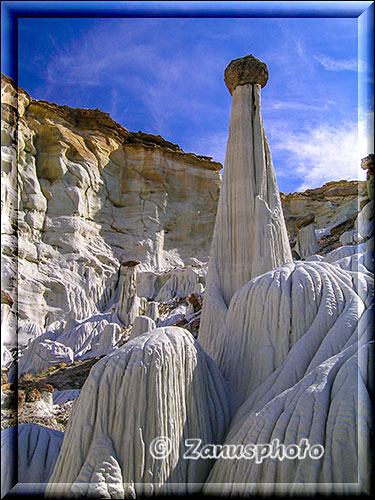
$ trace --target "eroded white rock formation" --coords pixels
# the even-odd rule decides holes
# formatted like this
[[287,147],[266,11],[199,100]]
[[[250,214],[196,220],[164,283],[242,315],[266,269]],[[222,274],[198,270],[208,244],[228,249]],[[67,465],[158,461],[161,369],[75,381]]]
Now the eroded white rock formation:
[[[185,493],[194,489],[194,483],[204,483],[212,464],[209,460],[186,461],[182,457],[185,439],[199,436],[203,443],[219,443],[223,440],[229,421],[229,408],[227,390],[223,378],[213,361],[204,352],[189,332],[180,328],[168,327],[158,329],[137,337],[94,365],[74,407],[66,431],[63,446],[47,490],[50,496],[75,492],[86,494],[97,487],[111,495],[110,488],[120,491],[125,486],[136,493],[171,492],[177,482]],[[170,439],[171,451],[167,458],[160,460],[153,458],[149,446],[160,435]],[[81,481],[100,481],[98,485],[82,484]]]
[[[85,110],[71,110],[33,101],[20,93],[20,169],[22,197],[19,215],[14,203],[15,154],[11,121],[5,127],[4,221],[7,286],[13,284],[11,272],[14,216],[18,215],[21,297],[20,335],[38,336],[26,349],[20,363],[20,373],[40,371],[67,353],[76,360],[106,354],[93,368],[82,390],[53,394],[54,405],[72,404],[77,397],[59,458],[48,488],[49,496],[97,496],[120,499],[146,493],[194,492],[206,480],[205,493],[240,493],[359,492],[368,490],[369,440],[371,421],[368,386],[371,342],[373,249],[370,242],[338,248],[327,255],[309,255],[318,249],[313,224],[302,227],[297,247],[307,262],[292,262],[270,151],[263,130],[260,107],[260,89],[268,80],[266,65],[250,56],[230,63],[224,76],[233,101],[224,179],[215,229],[199,339],[214,362],[187,331],[174,327],[152,328],[184,321],[187,326],[199,320],[205,270],[192,255],[203,255],[206,242],[184,211],[185,196],[179,163],[173,163],[181,153],[157,137],[129,133],[100,114],[95,115],[103,129],[88,134],[90,118]],[[225,460],[187,460],[183,458],[186,438],[200,438],[203,444],[241,445],[271,443],[274,438],[285,446],[298,444],[301,438],[324,447],[324,456],[317,460]],[[159,461],[149,453],[152,441],[161,435],[171,439],[171,454]],[[364,228],[358,240],[346,236],[348,244],[367,239],[371,234],[367,225],[371,211],[366,204],[355,226]],[[203,193],[214,181],[199,159],[195,160],[201,172],[196,175]],[[133,324],[130,342],[118,348],[119,335]],[[136,278],[135,261],[119,262],[142,257],[143,272]],[[48,408],[43,400],[45,414],[55,412],[49,392]],[[177,242],[188,236],[190,242],[182,252]],[[27,295],[35,299],[35,311],[27,303]],[[353,199],[343,211],[352,215]],[[168,203],[176,190],[178,202]],[[336,484],[324,490],[323,484]]]
[[224,172],[211,248],[206,290],[199,336],[199,341],[207,352],[217,360],[221,355],[215,344],[215,339],[224,323],[226,312],[233,294],[237,290],[251,279],[292,260],[291,252],[282,211],[281,203],[269,147],[264,133],[261,114],[260,91],[268,79],[268,71],[266,65],[252,56],[232,61],[225,70],[225,78],[228,88],[233,96]]
[[134,321],[129,339],[130,340],[142,334],[150,331],[155,329],[156,328],[156,324],[154,320],[146,316],[140,315],[142,316],[137,316]]
[[[332,275],[328,281],[324,272],[318,274],[325,283],[322,287],[321,296],[325,298],[315,312],[310,307],[308,300],[318,288],[316,282],[305,297],[310,326],[306,324],[302,336],[294,343],[284,361],[270,374],[264,378],[267,373],[268,365],[261,366],[256,357],[261,355],[266,362],[272,350],[276,356],[278,344],[282,348],[281,339],[268,346],[266,337],[263,341],[263,353],[258,345],[250,356],[249,361],[253,375],[257,366],[264,376],[256,377],[259,382],[234,416],[224,444],[249,445],[260,445],[258,458],[263,452],[264,458],[257,461],[253,453],[252,458],[235,461],[219,459],[214,466],[205,487],[205,492],[231,495],[235,493],[244,495],[305,494],[309,495],[318,493],[353,494],[369,491],[371,479],[370,475],[371,403],[368,384],[371,377],[371,358],[373,354],[373,310],[370,306],[373,298],[366,279],[358,273],[338,272],[334,265],[326,264],[326,269]],[[308,454],[281,459],[279,455],[264,457],[267,452],[263,445],[275,443],[294,448],[306,439],[310,447],[317,445],[321,451],[318,458]],[[297,313],[297,320],[302,327],[303,315]],[[289,339],[281,329],[280,333],[287,343]],[[311,269],[304,279],[312,277]],[[351,283],[355,292],[348,292]],[[322,264],[315,264],[315,271]]]
[[13,361],[13,357],[9,350],[4,346],[6,345],[2,345],[1,348],[1,366],[7,368],[9,368],[11,365]]
[[122,264],[120,268],[120,274],[119,289],[120,293],[116,309],[116,313],[122,324],[126,326],[132,324],[133,324],[135,318],[139,313],[139,301],[137,295],[137,274],[136,267],[139,263],[139,261],[130,261]]
[[73,322],[67,325],[65,329],[61,330],[47,332],[30,341],[19,360],[18,371],[19,376],[25,373],[38,373],[53,365],[61,362],[68,363],[93,357],[105,355],[111,352],[118,342],[121,334],[121,329],[119,324],[113,322],[112,313],[94,315],[79,323]]
[[296,383],[317,364],[315,356],[322,362],[341,351],[351,336],[355,335],[359,320],[373,301],[373,278],[366,274],[346,271],[335,265],[323,262],[293,262],[281,267],[252,280],[236,292],[231,302],[226,319],[224,355],[220,367],[229,383],[232,404],[237,408],[270,376],[278,370],[288,356],[292,356],[296,364],[289,375],[284,371],[283,383],[288,379],[291,387]]
[[9,78],[2,74],[2,167],[1,171],[2,285],[16,301],[10,317],[8,345],[16,344],[16,329],[31,322],[48,331],[55,320],[81,321],[106,309],[113,301],[118,270],[122,259],[140,259],[144,271],[160,272],[208,259],[209,248],[219,193],[221,165],[207,157],[184,153],[178,146],[153,135],[129,132],[100,110],[74,109],[33,99]]
[[317,253],[319,250],[319,245],[316,236],[314,224],[310,224],[301,228],[300,228],[297,239],[296,250],[300,256],[303,260],[312,255]]
[[53,392],[53,404],[56,405],[62,404],[68,401],[72,401],[79,397],[80,391],[80,389],[69,389],[60,391],[55,389]]
[[48,340],[52,341],[56,341],[58,334],[57,332],[46,332],[30,342],[28,346],[25,350],[23,354],[20,358],[18,362],[18,375],[20,376],[24,373],[31,373],[33,365],[35,366],[36,362],[33,360],[37,357],[36,353],[38,349],[39,343]]
[[[61,448],[64,435],[62,432],[51,429],[34,424],[25,424],[8,428],[1,432],[1,495],[2,497],[17,485],[14,492],[26,496],[33,493],[42,493],[52,472]],[[36,482],[41,486],[33,490],[33,485],[37,486]]]
[[[366,266],[367,256],[362,262],[363,272],[351,271],[358,249],[337,249],[326,257],[310,258],[308,262],[273,261],[269,273],[264,269],[252,275],[252,279],[232,285],[244,267],[249,272],[259,261],[266,267],[270,261],[269,254],[255,249],[247,266],[238,266],[251,246],[247,240],[247,218],[232,217],[231,203],[227,202],[227,211],[221,210],[222,195],[236,187],[236,171],[246,163],[243,159],[236,163],[231,176],[224,176],[213,240],[206,294],[201,330],[198,338],[217,362],[229,384],[230,402],[235,413],[223,447],[241,449],[250,444],[254,449],[236,460],[228,460],[226,455],[216,461],[204,489],[204,493],[229,495],[318,493],[357,493],[369,490],[370,437],[371,419],[369,380],[373,327],[373,277]],[[238,87],[231,76],[229,90],[235,95],[249,97],[251,85],[247,85],[248,67],[236,59],[234,68],[238,73]],[[323,450],[319,457],[297,457],[296,447],[305,439],[310,446],[317,445]],[[310,220],[310,233],[300,237],[301,252],[305,258],[317,245]],[[287,458],[283,455],[265,456],[276,439],[276,445],[294,447],[295,456]],[[221,260],[223,255],[227,255],[233,245],[242,258]],[[234,207],[242,207],[239,187],[232,201]],[[256,156],[256,142],[247,151],[247,158]],[[258,177],[256,167],[249,175],[255,187]],[[241,128],[236,128],[238,144],[246,135]],[[266,235],[269,247],[273,245],[272,236],[265,230],[259,235]],[[255,225],[261,223],[263,214],[257,213]],[[231,135],[238,123],[231,119]],[[220,228],[226,224],[231,231],[226,233]],[[227,149],[226,165],[233,151]],[[232,117],[236,104],[233,98]],[[350,262],[342,263],[343,258],[349,258]],[[226,275],[225,284],[219,279]],[[255,70],[260,71],[258,61]],[[261,85],[253,85],[258,91]]]
[[46,339],[38,341],[29,371],[29,373],[35,374],[36,373],[42,372],[51,367],[60,363],[64,363],[68,364],[74,362],[74,354],[71,348],[57,341]]

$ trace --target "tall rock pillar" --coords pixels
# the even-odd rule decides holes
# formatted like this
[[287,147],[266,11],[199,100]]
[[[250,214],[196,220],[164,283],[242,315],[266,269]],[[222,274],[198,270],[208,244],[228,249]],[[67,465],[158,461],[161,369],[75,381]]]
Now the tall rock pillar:
[[269,146],[264,133],[261,113],[260,92],[268,80],[268,66],[251,55],[242,58],[231,61],[224,72],[224,80],[233,98],[230,121],[229,138],[227,144],[224,173],[211,249],[209,267],[199,336],[199,340],[206,352],[219,362],[222,354],[223,330],[227,308],[234,293],[251,279],[291,261],[292,257],[273,165]]

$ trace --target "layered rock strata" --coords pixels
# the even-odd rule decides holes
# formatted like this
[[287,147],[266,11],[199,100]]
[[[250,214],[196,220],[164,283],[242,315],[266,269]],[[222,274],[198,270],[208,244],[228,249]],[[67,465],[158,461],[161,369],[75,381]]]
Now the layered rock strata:
[[[16,303],[9,317],[9,337],[20,328],[32,324],[47,330],[55,321],[82,320],[105,309],[113,301],[121,261],[139,259],[143,270],[158,272],[207,260],[219,193],[221,165],[207,157],[185,153],[176,145],[154,135],[128,131],[99,110],[75,109],[33,99],[10,79],[2,74],[2,250],[3,254],[2,285]],[[8,338],[8,343],[15,342],[14,338]]]
[[[206,157],[185,153],[176,145],[150,134],[129,132],[99,110],[73,109],[33,99],[2,74],[2,286],[12,298],[14,305],[2,304],[2,335],[8,347],[15,346],[15,332],[20,347],[45,331],[57,329],[57,322],[67,330],[71,321],[80,321],[105,310],[119,298],[119,270],[122,261],[139,258],[137,296],[162,302],[192,294],[197,282],[205,283],[205,267],[200,266],[201,261],[207,260],[216,211],[220,185],[219,165]],[[314,225],[320,251],[326,252],[356,239],[354,221],[359,209],[367,200],[365,183],[338,181],[307,192],[281,196],[292,245],[297,239],[296,219],[307,212],[316,214]],[[240,78],[264,78],[266,69],[250,55],[254,65],[250,71],[239,59],[226,74],[228,85],[245,86]],[[363,164],[371,172],[371,155]]]
[[327,253],[343,245],[347,241],[340,241],[343,234],[348,231],[356,232],[355,221],[358,213],[369,201],[366,185],[365,181],[347,181],[343,180],[329,182],[320,187],[302,192],[286,194],[280,192],[283,210],[291,244],[293,248],[297,241],[300,228],[298,226],[313,215],[314,228],[319,247],[319,253]]
[[229,134],[226,152],[224,173],[211,249],[206,289],[199,336],[199,340],[206,351],[217,360],[220,355],[219,350],[213,346],[223,324],[229,303],[235,291],[251,279],[292,260],[292,258],[270,151],[263,129],[260,104],[260,89],[265,83],[262,75],[267,74],[266,65],[252,57],[248,56],[229,65],[226,71],[227,81],[231,75],[229,89],[233,95]]

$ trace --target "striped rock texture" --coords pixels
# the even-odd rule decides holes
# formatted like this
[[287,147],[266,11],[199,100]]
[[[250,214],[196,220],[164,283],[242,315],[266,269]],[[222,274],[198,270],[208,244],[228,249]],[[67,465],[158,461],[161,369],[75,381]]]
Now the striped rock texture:
[[353,333],[361,316],[370,305],[373,297],[373,280],[368,275],[346,271],[335,265],[322,262],[292,262],[252,280],[238,291],[232,299],[226,319],[222,361],[219,366],[228,381],[234,406],[237,407],[276,370],[281,366],[297,342],[305,343],[305,353],[298,356],[298,362],[287,379],[296,383],[310,367],[313,357],[319,349],[320,361],[339,352]]
[[[100,476],[98,488],[112,498],[124,491],[128,494],[138,494],[156,492],[172,492],[176,482],[186,491],[204,482],[212,465],[210,460],[189,461],[182,458],[185,439],[200,437],[204,443],[219,443],[223,441],[230,417],[227,390],[222,376],[213,361],[206,355],[190,333],[178,327],[164,327],[137,337],[95,364],[73,409],[66,431],[62,449],[47,490],[49,496],[77,494],[88,495]],[[159,436],[170,438],[171,452],[165,459],[154,459],[150,451],[150,444]]]
[[[222,366],[225,377],[228,377],[232,406],[237,409],[224,444],[257,444],[272,443],[276,438],[284,445],[298,444],[306,438],[311,446],[317,444],[324,446],[323,458],[286,459],[266,458],[260,464],[254,459],[229,460],[219,459],[214,465],[205,488],[205,493],[220,493],[232,494],[237,491],[243,494],[306,493],[316,492],[349,493],[368,491],[370,478],[369,471],[369,450],[371,421],[370,400],[368,384],[371,373],[370,363],[373,344],[373,279],[367,274],[342,270],[340,266],[322,262],[289,263],[253,280],[239,290],[232,299],[226,319],[226,348]],[[227,483],[222,490],[218,483]]]
[[229,303],[234,293],[251,279],[292,260],[282,208],[270,151],[263,129],[260,105],[260,84],[238,86],[234,89],[230,122],[229,139],[227,145],[224,173],[211,249],[204,304],[199,335],[199,341],[207,353],[217,360],[221,354],[216,345],[216,338],[224,321]]
[[[32,487],[30,483],[34,484],[39,483],[43,487],[43,483],[47,483],[52,472],[59,454],[63,439],[63,433],[59,431],[51,429],[34,424],[23,424],[18,426],[8,428],[1,432],[1,498],[5,495],[17,484],[17,491],[25,494],[32,493]],[[39,494],[42,490],[39,486],[38,490]]]

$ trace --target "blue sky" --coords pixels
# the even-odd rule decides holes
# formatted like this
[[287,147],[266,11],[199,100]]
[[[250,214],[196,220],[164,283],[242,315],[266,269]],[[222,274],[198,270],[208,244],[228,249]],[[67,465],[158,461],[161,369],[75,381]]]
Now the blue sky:
[[129,130],[158,134],[189,152],[208,155],[223,163],[228,134],[231,97],[223,81],[223,70],[231,60],[251,53],[267,64],[270,76],[268,84],[262,91],[262,111],[265,131],[270,144],[280,191],[289,192],[320,186],[329,180],[366,178],[359,166],[359,159],[369,153],[371,146],[361,139],[358,145],[357,133],[369,128],[369,113],[374,104],[370,102],[358,112],[358,74],[373,87],[373,71],[365,60],[358,56],[358,19],[352,18],[97,18],[18,18],[18,71],[19,85],[27,90],[32,97],[74,107],[97,108],[109,113],[113,119]]

